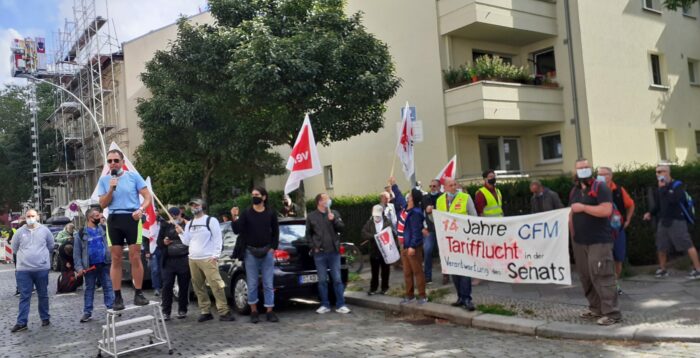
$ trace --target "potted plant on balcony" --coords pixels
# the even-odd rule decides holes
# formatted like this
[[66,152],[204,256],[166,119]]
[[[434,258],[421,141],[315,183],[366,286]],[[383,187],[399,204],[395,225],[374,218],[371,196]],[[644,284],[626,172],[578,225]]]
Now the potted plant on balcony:
[[463,65],[455,69],[451,67],[447,70],[443,70],[443,75],[444,79],[448,86],[448,88],[452,88],[460,86],[469,82],[467,77],[465,75],[465,68]]
[[556,72],[552,71],[548,71],[544,77],[543,86],[547,87],[551,87],[555,88],[559,86],[555,79],[556,77]]

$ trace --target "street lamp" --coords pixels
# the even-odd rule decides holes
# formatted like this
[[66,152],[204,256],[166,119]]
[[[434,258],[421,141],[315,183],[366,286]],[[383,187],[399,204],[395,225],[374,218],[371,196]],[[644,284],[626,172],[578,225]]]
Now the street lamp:
[[107,154],[105,141],[99,124],[95,116],[92,111],[88,108],[86,104],[82,101],[74,94],[66,89],[51,82],[41,79],[35,77],[29,74],[20,74],[15,77],[25,78],[31,81],[35,81],[48,84],[53,87],[63,91],[78,101],[89,115],[96,127],[98,135],[102,149],[103,158],[106,163],[106,156]]

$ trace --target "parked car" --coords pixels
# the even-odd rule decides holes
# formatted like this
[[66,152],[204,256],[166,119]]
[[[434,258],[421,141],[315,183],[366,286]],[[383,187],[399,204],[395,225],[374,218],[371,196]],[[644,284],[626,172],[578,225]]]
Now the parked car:
[[60,271],[60,262],[59,247],[66,241],[66,237],[62,238],[58,235],[63,229],[63,227],[53,226],[48,226],[48,227],[52,234],[54,238],[54,245],[53,249],[51,253],[51,270],[56,271]]
[[[275,297],[277,301],[283,301],[291,298],[318,297],[318,277],[309,242],[306,238],[306,224],[304,218],[285,218],[280,220],[280,240],[278,249],[274,253],[275,262],[274,275],[274,281]],[[230,258],[232,253],[236,238],[229,225],[222,226],[222,232],[224,239],[224,251],[219,262],[219,270],[226,285],[226,296],[232,300],[234,309],[241,314],[249,314],[250,308],[248,304],[245,266],[242,261]],[[348,270],[346,259],[341,249],[341,275],[343,283],[347,285],[348,277]],[[260,302],[263,303],[263,295],[262,282],[259,283]],[[332,290],[328,290],[333,301]]]
[[[131,269],[131,265],[129,257],[129,249],[127,245],[123,249],[122,272],[122,281],[132,281]],[[150,270],[148,265],[148,261],[145,256],[145,253],[141,249],[141,255],[142,265],[144,269],[144,276],[143,278],[144,288],[150,285],[151,277]],[[143,240],[147,240],[145,237]],[[141,245],[138,246],[141,247]]]

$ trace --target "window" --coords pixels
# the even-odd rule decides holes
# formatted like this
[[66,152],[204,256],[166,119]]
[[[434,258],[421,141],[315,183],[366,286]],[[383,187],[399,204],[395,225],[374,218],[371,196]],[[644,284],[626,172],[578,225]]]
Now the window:
[[333,173],[332,166],[325,166],[324,169],[324,175],[325,185],[327,189],[332,189],[333,187]]
[[542,162],[549,162],[560,161],[563,156],[562,152],[561,137],[562,136],[558,133],[552,134],[544,135],[540,136],[541,158]]
[[659,54],[650,54],[650,61],[652,80],[652,84],[658,86],[663,86],[661,66],[661,58]]
[[700,84],[700,74],[698,70],[700,66],[699,67],[699,62],[698,60],[688,59],[688,63],[689,81],[692,84]]
[[552,49],[548,49],[533,54],[533,58],[535,70],[536,75],[546,76],[548,73],[552,77],[556,77],[556,68],[554,50]]
[[660,0],[643,0],[643,9],[646,10],[658,13],[661,13],[661,4]]
[[502,171],[518,171],[521,169],[520,165],[519,142],[519,138],[495,137],[481,137],[479,141],[481,162],[482,170],[492,169]]
[[696,148],[696,152],[700,157],[700,131],[695,131]]
[[508,64],[512,64],[512,57],[508,55],[499,54],[495,53],[478,50],[473,50],[472,53],[472,60],[475,62],[479,57],[486,56],[496,56],[500,57],[503,61],[504,63]]
[[668,161],[667,148],[667,142],[666,131],[661,130],[656,132],[659,158],[662,161]]

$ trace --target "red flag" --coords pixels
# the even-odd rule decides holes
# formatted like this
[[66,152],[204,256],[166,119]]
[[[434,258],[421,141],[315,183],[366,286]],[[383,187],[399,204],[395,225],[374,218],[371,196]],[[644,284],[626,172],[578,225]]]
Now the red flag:
[[402,169],[407,179],[410,181],[415,171],[414,162],[413,134],[412,122],[410,116],[410,108],[407,101],[404,111],[396,150],[402,165]]
[[320,174],[322,171],[313,132],[308,114],[307,113],[287,163],[286,168],[291,172],[285,186],[285,194],[292,192],[298,188],[301,180]]
[[442,170],[435,178],[435,179],[439,180],[441,185],[444,185],[445,180],[448,179],[456,179],[456,155],[454,155],[447,164]]

